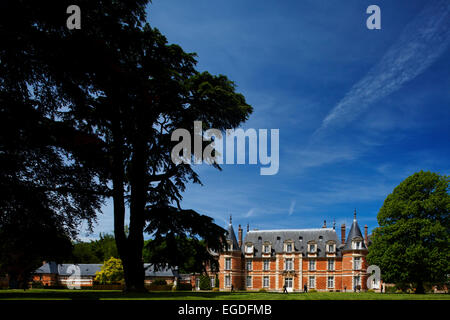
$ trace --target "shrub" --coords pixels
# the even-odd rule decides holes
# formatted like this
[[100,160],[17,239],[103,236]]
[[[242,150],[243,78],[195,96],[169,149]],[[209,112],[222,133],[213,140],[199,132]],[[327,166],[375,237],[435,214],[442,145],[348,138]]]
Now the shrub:
[[156,285],[152,283],[153,284],[149,284],[151,285],[146,286],[149,290],[154,291],[171,291],[173,287],[172,285]]
[[265,293],[267,292],[267,290],[263,288],[262,288],[258,290],[258,292]]
[[200,278],[200,285],[199,283],[200,290],[211,290],[211,281],[209,277],[205,275],[201,275]]
[[311,289],[307,291],[310,293],[315,293],[318,291],[314,289]]
[[212,290],[213,292],[217,292],[221,290],[220,289],[216,287],[215,286]]
[[388,293],[396,293],[396,289],[395,286],[386,286],[385,288],[385,292]]
[[43,282],[37,281],[33,281],[31,284],[31,288],[38,289],[43,289],[44,287],[45,286],[41,283]]
[[179,283],[178,281],[177,285],[176,290],[181,291],[192,291],[192,285],[189,283]]
[[152,285],[167,285],[167,284],[166,280],[162,279],[156,279],[152,281],[151,284]]
[[367,292],[374,293],[372,292],[376,292],[372,289],[368,289]]
[[220,287],[219,283],[219,279],[217,275],[216,274],[215,284],[215,288],[219,288]]

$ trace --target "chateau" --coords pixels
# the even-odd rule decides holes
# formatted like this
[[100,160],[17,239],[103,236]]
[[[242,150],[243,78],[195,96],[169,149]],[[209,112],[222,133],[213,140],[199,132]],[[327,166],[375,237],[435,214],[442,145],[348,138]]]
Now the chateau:
[[364,237],[357,222],[355,210],[354,219],[346,238],[346,224],[341,225],[341,238],[339,239],[334,226],[328,229],[325,222],[323,228],[311,229],[259,230],[247,231],[245,239],[242,239],[243,231],[239,224],[237,240],[230,218],[228,230],[226,250],[219,257],[219,276],[220,290],[226,291],[230,289],[256,291],[262,289],[269,291],[283,291],[285,286],[288,291],[304,291],[305,284],[308,290],[313,289],[319,291],[352,291],[356,289],[366,290],[367,270],[366,256],[368,252],[369,240],[367,232],[367,226],[364,227]]

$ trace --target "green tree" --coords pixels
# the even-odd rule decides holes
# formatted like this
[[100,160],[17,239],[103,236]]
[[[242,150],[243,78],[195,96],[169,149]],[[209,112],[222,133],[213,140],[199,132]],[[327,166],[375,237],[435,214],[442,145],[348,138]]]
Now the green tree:
[[[67,30],[65,23],[67,16],[61,15],[72,2],[66,0],[56,1],[7,0],[1,2],[0,18],[2,37],[0,48],[0,97],[6,109],[5,115],[13,114],[7,122],[17,126],[12,132],[22,139],[11,140],[7,154],[9,164],[22,163],[14,157],[36,149],[47,149],[49,156],[43,157],[38,154],[30,159],[46,160],[44,166],[37,162],[30,164],[29,168],[44,168],[31,178],[13,167],[8,177],[29,177],[25,183],[40,181],[40,177],[60,179],[42,189],[64,214],[69,231],[76,233],[76,227],[82,219],[92,222],[104,196],[112,196],[114,204],[114,234],[118,252],[123,262],[127,290],[144,290],[144,269],[142,263],[143,236],[144,228],[158,239],[167,238],[170,242],[180,232],[204,239],[208,247],[219,249],[224,230],[213,223],[212,219],[192,211],[180,209],[181,194],[189,182],[200,183],[199,177],[189,164],[174,165],[171,160],[171,150],[174,144],[170,138],[172,131],[181,127],[193,132],[193,121],[201,120],[205,128],[227,129],[236,127],[247,119],[252,110],[241,94],[237,93],[235,84],[223,75],[217,76],[195,70],[196,60],[194,54],[184,52],[179,46],[169,44],[162,34],[145,22],[147,0],[125,1],[95,1],[81,0],[76,3],[82,8],[83,27],[79,30]],[[130,213],[129,233],[124,232],[125,212],[127,205]],[[178,224],[167,221],[161,214],[165,210]],[[23,147],[26,152],[15,152],[17,146]],[[39,148],[27,145],[37,141]],[[13,181],[5,183],[5,189],[12,185]]]
[[78,263],[102,263],[112,257],[117,258],[119,257],[116,246],[114,236],[111,234],[106,233],[104,234],[100,233],[100,239],[96,240],[92,240],[88,242],[78,242],[74,243],[73,248],[72,255],[71,259],[70,259],[65,262]]
[[212,289],[211,284],[211,279],[206,275],[201,275],[200,277],[200,281],[199,286],[200,290],[210,290]]
[[124,272],[122,263],[120,259],[114,258],[110,258],[109,260],[105,261],[100,271],[97,272],[94,281],[98,281],[101,284],[107,284],[116,283],[120,282],[124,280]]
[[374,230],[372,237],[372,243],[367,258],[370,264],[374,264],[380,267],[383,281],[401,284],[410,283],[416,287],[416,293],[424,293],[424,282],[434,283],[445,282],[450,272],[450,252],[448,244],[450,243],[450,226],[449,213],[450,209],[449,180],[448,176],[441,176],[435,173],[420,171],[407,178],[397,186],[394,190],[386,199],[378,214],[378,221],[379,227]]

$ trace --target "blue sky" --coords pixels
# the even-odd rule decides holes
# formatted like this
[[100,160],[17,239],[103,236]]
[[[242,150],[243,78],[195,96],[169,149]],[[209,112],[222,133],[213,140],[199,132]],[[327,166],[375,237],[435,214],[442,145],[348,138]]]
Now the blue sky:
[[[148,21],[166,36],[169,42],[181,45],[185,51],[198,53],[198,70],[228,75],[255,110],[243,128],[280,129],[280,169],[276,176],[259,176],[260,165],[223,165],[222,173],[207,165],[195,166],[204,185],[189,185],[184,195],[183,206],[213,217],[218,225],[225,226],[232,213],[234,226],[250,224],[250,229],[311,228],[322,226],[324,219],[330,227],[333,222],[350,224],[356,207],[360,226],[367,224],[370,230],[377,226],[376,216],[386,197],[403,179],[422,169],[449,175],[450,99],[450,6],[449,1],[365,1],[361,0],[341,1],[304,0],[300,1],[270,1],[154,0],[148,11]],[[79,237],[97,237],[99,232],[113,232],[112,204],[107,203],[92,235],[83,233]],[[366,7],[376,3],[381,9],[381,30],[367,30],[366,25]]]

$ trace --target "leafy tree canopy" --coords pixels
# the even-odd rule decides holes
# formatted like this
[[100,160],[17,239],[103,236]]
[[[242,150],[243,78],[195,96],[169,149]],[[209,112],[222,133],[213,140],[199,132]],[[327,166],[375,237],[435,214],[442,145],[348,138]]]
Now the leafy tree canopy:
[[372,242],[367,258],[370,264],[378,265],[381,270],[382,277],[386,282],[399,283],[411,283],[416,286],[416,292],[423,292],[423,282],[429,282],[436,283],[448,281],[448,276],[450,272],[450,250],[448,245],[450,241],[450,214],[449,177],[430,172],[419,171],[401,182],[386,199],[378,214],[378,222],[380,227],[375,229],[371,238]]
[[104,263],[100,271],[97,272],[94,280],[102,284],[109,284],[116,283],[120,282],[124,280],[124,272],[122,263],[120,259],[114,258],[112,257]]

